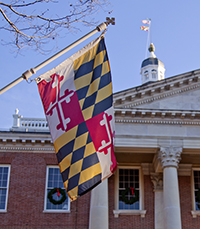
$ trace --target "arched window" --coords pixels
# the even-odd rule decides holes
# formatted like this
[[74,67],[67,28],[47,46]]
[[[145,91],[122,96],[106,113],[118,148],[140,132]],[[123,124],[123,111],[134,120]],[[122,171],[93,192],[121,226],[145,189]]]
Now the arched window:
[[149,79],[149,75],[148,71],[146,71],[144,72],[145,80],[148,80]]
[[156,77],[157,71],[154,69],[153,68],[151,72],[152,74],[152,79],[156,79]]

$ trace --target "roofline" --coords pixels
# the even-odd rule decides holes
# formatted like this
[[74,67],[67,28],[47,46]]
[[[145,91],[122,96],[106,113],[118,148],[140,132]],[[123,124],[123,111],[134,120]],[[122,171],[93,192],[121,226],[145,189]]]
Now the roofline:
[[114,96],[121,93],[125,93],[130,90],[134,90],[135,88],[135,91],[139,91],[141,89],[145,89],[149,87],[150,86],[155,85],[155,86],[159,84],[167,83],[174,80],[176,78],[185,78],[189,77],[193,75],[200,74],[200,69],[198,69],[184,73],[169,77],[166,78],[162,80],[158,81],[151,82],[147,84],[146,83],[141,85],[130,88],[120,91],[113,93]]

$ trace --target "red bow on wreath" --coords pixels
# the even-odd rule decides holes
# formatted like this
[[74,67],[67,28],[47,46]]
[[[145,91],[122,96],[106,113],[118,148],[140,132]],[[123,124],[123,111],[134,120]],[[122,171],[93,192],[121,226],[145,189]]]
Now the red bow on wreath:
[[134,194],[134,187],[130,187],[131,193],[133,196]]
[[[139,201],[139,190],[135,190],[135,188],[131,187],[129,187],[122,191],[122,201],[126,204],[132,205],[133,204],[138,201]],[[130,191],[132,195],[135,195],[132,197],[126,197],[126,194],[127,196]]]
[[60,195],[59,188],[57,188],[57,195],[59,198]]
[[[48,198],[50,202],[56,205],[62,204],[66,199],[67,198],[66,195],[65,190],[60,188],[54,188],[50,190],[48,194]],[[57,200],[53,199],[53,196],[56,192],[58,197],[59,196],[61,195],[61,198],[58,198],[61,200]]]

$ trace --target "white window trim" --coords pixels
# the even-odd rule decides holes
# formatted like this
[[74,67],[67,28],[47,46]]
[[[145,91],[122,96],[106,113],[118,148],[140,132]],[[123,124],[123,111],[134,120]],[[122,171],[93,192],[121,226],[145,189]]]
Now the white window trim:
[[191,183],[192,184],[191,187],[192,201],[192,209],[191,214],[193,218],[197,218],[195,217],[200,216],[200,210],[196,210],[195,203],[195,199],[194,188],[195,190],[194,181],[194,171],[200,171],[200,168],[192,168],[192,173],[191,180],[192,178]]
[[4,213],[7,212],[8,197],[9,190],[10,176],[10,172],[11,168],[10,164],[0,164],[0,167],[8,167],[8,174],[7,185],[6,198],[5,209],[0,209],[0,213]]
[[[114,217],[117,218],[120,216],[118,215],[139,215],[143,218],[145,217],[146,211],[145,209],[144,211],[144,183],[143,179],[142,170],[140,166],[118,166],[116,173],[115,180],[115,210],[113,210]],[[118,193],[119,187],[119,169],[138,169],[139,171],[139,189],[140,191],[139,210],[124,210],[118,209],[119,203]]]
[[[156,69],[152,69],[151,72],[151,79],[156,79],[157,77],[156,78],[157,74],[157,70]],[[155,77],[154,78],[154,76],[155,76]]]
[[150,78],[149,71],[147,69],[145,72],[144,70],[145,81],[148,81]]
[[47,196],[47,192],[48,182],[49,168],[59,168],[59,166],[53,165],[48,165],[46,168],[46,176],[45,189],[44,204],[44,208],[43,212],[46,213],[70,213],[70,200],[68,196],[67,195],[68,201],[68,210],[63,209],[63,210],[47,209],[46,210]]

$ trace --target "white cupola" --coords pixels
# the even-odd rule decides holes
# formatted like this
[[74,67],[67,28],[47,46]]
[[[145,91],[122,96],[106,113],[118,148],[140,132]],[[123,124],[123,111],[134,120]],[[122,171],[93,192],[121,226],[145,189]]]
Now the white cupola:
[[165,68],[163,62],[156,58],[155,53],[154,55],[155,48],[153,44],[154,43],[151,43],[148,50],[149,50],[150,54],[149,53],[149,58],[145,59],[142,63],[141,68],[141,73],[142,84],[146,84],[147,83],[156,81],[161,80],[163,80],[165,77]]

